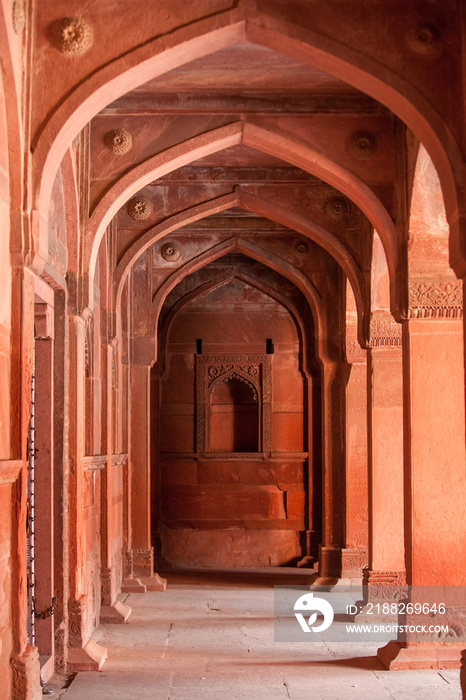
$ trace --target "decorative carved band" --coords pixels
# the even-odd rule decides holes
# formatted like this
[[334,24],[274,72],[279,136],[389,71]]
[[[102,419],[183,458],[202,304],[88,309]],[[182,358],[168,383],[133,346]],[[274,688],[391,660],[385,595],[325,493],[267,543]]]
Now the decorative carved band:
[[344,549],[342,552],[342,577],[347,577],[351,574],[356,575],[361,578],[363,574],[363,569],[368,565],[368,553],[367,549]]
[[208,422],[210,403],[210,396],[213,390],[218,384],[228,381],[232,378],[238,379],[246,384],[252,389],[255,399],[261,407],[261,438],[259,448],[260,452],[270,452],[271,448],[272,385],[271,368],[271,354],[204,354],[196,355],[197,439],[197,453],[205,453],[208,448],[209,441],[208,436],[209,426]]
[[408,593],[408,587],[406,583],[406,575],[405,571],[376,571],[365,569],[363,572],[363,584],[368,587],[365,590],[365,595],[367,595],[368,601],[375,600],[395,600],[407,598]]
[[370,338],[369,345],[371,348],[391,346],[402,346],[402,325],[389,318],[372,318],[370,325]]
[[410,284],[409,289],[409,318],[462,318],[463,314],[463,288],[462,281],[456,281],[454,282],[418,282]]

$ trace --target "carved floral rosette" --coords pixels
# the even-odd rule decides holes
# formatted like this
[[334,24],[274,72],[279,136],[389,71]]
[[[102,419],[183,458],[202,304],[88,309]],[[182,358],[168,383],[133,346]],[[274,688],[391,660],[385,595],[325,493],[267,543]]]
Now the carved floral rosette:
[[118,155],[123,155],[130,151],[132,147],[132,136],[127,130],[120,128],[122,129],[113,129],[106,134],[104,140],[107,149]]
[[259,451],[264,452],[271,452],[272,383],[271,370],[271,354],[203,354],[196,356],[196,400],[197,452],[202,454],[208,451],[209,440],[209,431],[210,399],[213,390],[221,383],[226,382],[233,378],[240,380],[250,387],[260,408],[260,428]]
[[426,319],[431,318],[446,318],[455,319],[463,317],[463,285],[462,281],[454,281],[452,282],[416,282],[409,285],[409,317]]
[[55,44],[62,53],[69,55],[81,55],[87,52],[92,44],[93,38],[92,30],[89,24],[81,18],[77,17],[65,17],[57,22],[54,28],[54,36]]

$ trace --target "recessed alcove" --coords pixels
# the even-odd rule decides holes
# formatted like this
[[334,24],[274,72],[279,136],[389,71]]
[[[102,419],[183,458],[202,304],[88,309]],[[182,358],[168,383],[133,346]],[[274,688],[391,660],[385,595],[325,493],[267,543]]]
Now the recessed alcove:
[[210,451],[227,453],[236,452],[257,452],[259,441],[259,406],[257,394],[253,386],[236,376],[231,376],[225,381],[218,384],[211,393],[210,402]]

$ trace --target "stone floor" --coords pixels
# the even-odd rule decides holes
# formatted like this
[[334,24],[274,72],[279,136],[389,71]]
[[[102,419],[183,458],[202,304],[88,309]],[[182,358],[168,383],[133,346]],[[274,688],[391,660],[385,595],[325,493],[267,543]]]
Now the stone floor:
[[108,649],[108,659],[101,672],[79,673],[66,690],[60,689],[60,679],[52,679],[51,684],[57,689],[52,697],[67,700],[117,700],[129,698],[155,700],[237,700],[245,698],[253,700],[348,700],[352,698],[376,700],[445,700],[461,698],[458,670],[386,672],[375,658],[377,644],[275,643],[273,637],[273,584],[299,583],[308,580],[304,571],[291,581],[282,569],[277,575],[242,573],[169,574],[167,593],[131,594],[126,601],[134,610],[127,625],[102,625],[93,637]]

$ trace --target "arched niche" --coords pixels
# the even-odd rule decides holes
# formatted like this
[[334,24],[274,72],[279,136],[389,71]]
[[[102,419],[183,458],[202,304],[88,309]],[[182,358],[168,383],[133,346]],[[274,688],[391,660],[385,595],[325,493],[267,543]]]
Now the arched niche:
[[210,438],[209,449],[214,452],[236,453],[258,452],[259,448],[259,398],[255,387],[248,380],[234,372],[209,388]]
[[[272,371],[271,354],[222,354],[196,355],[196,441],[198,453],[234,453],[238,452],[269,453],[272,448]],[[230,408],[220,415],[221,409],[216,410],[216,406]],[[257,428],[254,438],[254,423]],[[229,445],[231,449],[223,449]],[[247,392],[242,388],[247,386]],[[226,421],[221,420],[226,417]]]

